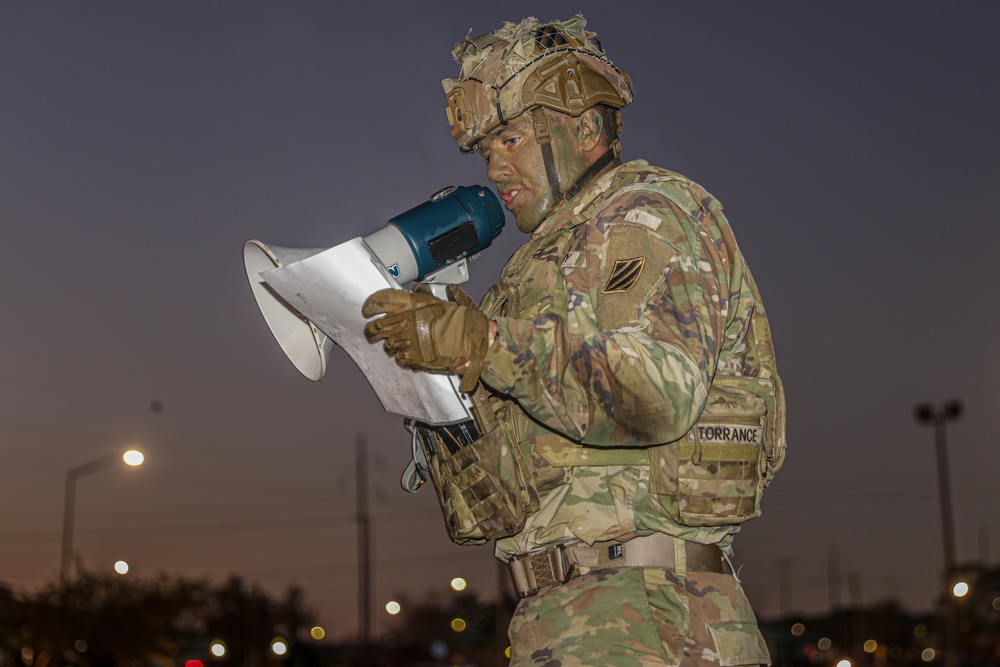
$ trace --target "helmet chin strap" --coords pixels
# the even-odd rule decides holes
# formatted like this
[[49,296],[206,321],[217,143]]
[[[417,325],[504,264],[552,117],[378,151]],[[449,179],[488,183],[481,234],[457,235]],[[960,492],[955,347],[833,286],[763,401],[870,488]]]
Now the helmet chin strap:
[[553,205],[559,202],[562,198],[551,142],[551,135],[549,126],[542,107],[537,106],[532,109],[535,137],[541,147],[546,175],[553,198]]
[[564,199],[568,200],[574,197],[595,178],[598,173],[611,163],[617,161],[620,150],[617,139],[613,145],[592,163],[566,192],[561,192],[551,141],[551,132],[542,107],[538,106],[532,109],[532,117],[534,125],[535,137],[541,148],[546,175],[553,199],[553,206],[557,205]]
[[594,179],[605,167],[613,162],[617,161],[616,151],[609,148],[589,166],[573,185],[565,192],[564,197],[568,200],[574,197]]

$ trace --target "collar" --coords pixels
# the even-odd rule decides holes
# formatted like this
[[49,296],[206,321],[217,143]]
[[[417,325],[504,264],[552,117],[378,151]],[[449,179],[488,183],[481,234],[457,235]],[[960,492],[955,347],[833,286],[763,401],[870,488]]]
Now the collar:
[[563,202],[532,232],[531,237],[536,238],[549,235],[559,231],[577,226],[589,220],[597,208],[603,204],[605,194],[617,188],[621,181],[626,180],[629,173],[649,166],[645,160],[634,160],[616,167],[592,181],[573,197]]

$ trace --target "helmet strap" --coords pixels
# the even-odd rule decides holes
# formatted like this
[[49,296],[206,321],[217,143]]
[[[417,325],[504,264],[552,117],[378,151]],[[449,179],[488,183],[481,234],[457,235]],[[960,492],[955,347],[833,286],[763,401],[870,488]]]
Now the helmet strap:
[[555,162],[551,142],[551,135],[549,125],[544,115],[543,108],[539,106],[532,109],[532,116],[534,124],[535,137],[541,148],[546,175],[553,198],[553,206],[558,205],[561,201],[573,198],[589,184],[605,167],[614,162],[620,165],[620,144],[617,139],[613,142],[612,146],[592,163],[565,193],[560,190]]
[[605,167],[613,162],[617,161],[617,155],[615,150],[609,148],[588,167],[588,168],[566,192],[564,196],[568,200],[574,197],[594,179]]
[[532,111],[532,117],[534,124],[535,137],[542,149],[543,162],[553,199],[553,205],[559,202],[563,196],[559,186],[559,182],[551,142],[551,135],[549,126],[542,107],[536,106]]

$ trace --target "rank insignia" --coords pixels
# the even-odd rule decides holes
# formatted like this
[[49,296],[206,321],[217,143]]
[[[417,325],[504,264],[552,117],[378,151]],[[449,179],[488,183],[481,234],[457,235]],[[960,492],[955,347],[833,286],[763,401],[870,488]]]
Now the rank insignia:
[[637,281],[642,271],[646,257],[638,257],[630,259],[617,260],[614,265],[610,275],[601,293],[624,292],[631,288]]

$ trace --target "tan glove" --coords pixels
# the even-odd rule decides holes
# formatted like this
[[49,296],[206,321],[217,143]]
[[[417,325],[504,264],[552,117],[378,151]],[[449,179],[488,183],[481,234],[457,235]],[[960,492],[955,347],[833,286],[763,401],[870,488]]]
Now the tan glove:
[[[449,301],[456,303],[457,305],[472,308],[479,311],[479,306],[469,295],[456,285],[448,284],[446,287],[446,291]],[[430,294],[430,286],[425,283],[417,283],[413,290],[414,292],[418,292]]]
[[383,339],[386,353],[394,357],[399,366],[430,372],[459,374],[462,378],[459,389],[464,392],[472,391],[478,381],[487,347],[489,328],[489,321],[469,297],[459,290],[449,288],[449,296],[472,305],[461,305],[436,298],[418,286],[413,293],[397,289],[381,289],[367,298],[362,307],[362,315],[367,318],[384,313],[384,316],[366,324],[364,334],[371,344]]

